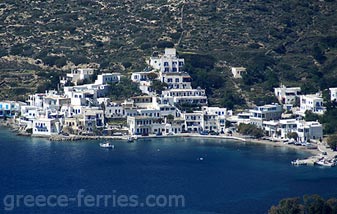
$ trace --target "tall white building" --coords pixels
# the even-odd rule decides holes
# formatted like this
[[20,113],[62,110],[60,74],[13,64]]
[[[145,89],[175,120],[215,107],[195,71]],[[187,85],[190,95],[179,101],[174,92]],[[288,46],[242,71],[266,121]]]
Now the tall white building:
[[179,58],[176,53],[176,49],[174,48],[165,48],[165,52],[164,55],[160,55],[157,53],[155,53],[151,56],[149,61],[148,64],[155,69],[160,71],[161,72],[182,72],[183,70],[184,63],[184,59]]
[[290,87],[288,88],[284,85],[279,86],[281,87],[275,88],[274,87],[274,91],[275,95],[280,103],[283,104],[289,104],[294,105],[296,101],[296,97],[297,97],[300,95],[301,89],[300,87]]
[[308,111],[312,111],[313,113],[320,114],[324,114],[324,113],[326,109],[323,105],[323,98],[318,94],[312,94],[308,95],[301,95],[300,98],[300,112],[298,112],[302,115],[305,115],[305,112]]
[[330,100],[332,101],[337,100],[337,88],[329,88],[330,94]]

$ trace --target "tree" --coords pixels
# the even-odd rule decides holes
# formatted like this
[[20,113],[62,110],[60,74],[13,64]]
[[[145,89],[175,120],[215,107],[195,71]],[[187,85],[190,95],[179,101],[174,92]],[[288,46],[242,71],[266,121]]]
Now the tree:
[[156,80],[154,79],[158,78],[158,74],[154,72],[152,72],[147,75],[147,76],[149,80]]
[[303,198],[304,205],[305,209],[305,213],[308,214],[316,214],[323,213],[324,205],[325,202],[324,201],[319,195],[305,195]]
[[337,135],[332,135],[328,137],[327,142],[327,143],[333,151],[336,151],[337,149]]
[[162,83],[161,81],[157,80],[153,80],[152,83],[152,90],[156,92],[157,94],[161,94],[162,92],[162,91],[166,89],[167,85],[166,83]]
[[252,136],[256,138],[260,138],[264,136],[264,134],[263,130],[259,128],[252,124],[247,124],[241,123],[238,128],[238,131],[240,134]]
[[170,123],[172,123],[174,119],[174,116],[171,114],[170,113],[167,117],[167,121]]
[[319,116],[311,111],[307,110],[305,113],[305,115],[304,120],[309,121],[315,121],[319,120]]
[[277,206],[272,206],[268,213],[271,214],[303,214],[303,208],[300,204],[300,199],[298,198],[289,198],[281,200]]
[[129,78],[125,77],[121,77],[121,79],[119,83],[115,84],[111,84],[111,88],[109,94],[110,97],[117,100],[126,99],[130,97],[135,96],[141,95],[141,92],[136,83],[132,82]]
[[291,139],[297,140],[298,139],[298,135],[297,132],[291,132],[287,134],[287,137]]

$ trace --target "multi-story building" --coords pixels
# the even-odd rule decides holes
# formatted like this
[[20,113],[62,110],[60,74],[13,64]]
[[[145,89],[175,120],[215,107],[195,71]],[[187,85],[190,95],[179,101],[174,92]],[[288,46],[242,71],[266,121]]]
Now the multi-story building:
[[280,119],[282,114],[282,106],[278,104],[272,104],[268,105],[260,106],[253,108],[255,109],[250,110],[251,115],[250,118],[250,123],[255,125],[259,127],[262,127],[263,123],[263,121],[276,120]]
[[14,116],[19,114],[21,110],[21,107],[26,106],[26,104],[21,102],[9,101],[1,101],[0,104],[0,118],[4,117],[9,118],[14,117]]
[[288,106],[292,107],[296,102],[296,98],[299,97],[299,96],[301,92],[301,88],[299,87],[291,87],[287,88],[286,86],[282,85],[278,88],[274,88],[274,91],[275,95],[280,103],[286,105],[284,106]]
[[183,71],[184,61],[184,59],[178,57],[176,53],[176,49],[174,48],[165,48],[165,52],[164,55],[160,55],[156,52],[151,56],[149,61],[148,62],[149,65],[155,69],[160,71],[161,72],[179,72]]
[[110,84],[119,82],[121,77],[121,74],[119,73],[105,73],[97,75],[97,79],[95,80],[95,84],[102,85]]
[[325,114],[323,113],[327,110],[326,109],[323,105],[323,99],[320,94],[311,94],[309,95],[301,95],[300,98],[300,109],[299,114],[304,116],[306,111],[311,111],[312,113],[319,114]]
[[191,113],[182,113],[182,116],[185,122],[185,123],[183,126],[183,130],[190,132],[198,132],[202,131],[203,127],[204,118],[203,116],[203,112],[201,111],[195,111]]
[[307,122],[309,121],[299,121],[297,124],[297,128],[298,140],[302,142],[307,141],[312,139],[315,140],[322,140],[323,136],[323,130],[322,126],[319,122],[313,121]]
[[191,82],[192,82],[192,78],[191,77],[188,73],[184,72],[161,72],[159,77],[160,81],[166,84],[168,89],[192,89]]
[[66,74],[66,77],[62,77],[60,80],[61,85],[66,85],[68,81],[76,85],[82,81],[82,82],[86,80],[90,80],[91,76],[94,74],[94,70],[89,68],[85,68],[87,69],[75,69],[71,70],[71,72]]
[[337,100],[337,88],[329,88],[330,94],[330,101],[332,101]]
[[42,118],[37,118],[33,120],[33,124],[32,133],[34,135],[48,136],[55,135],[59,134],[61,131],[61,124],[59,120],[54,118],[50,118],[40,117]]
[[199,89],[174,89],[166,90],[162,92],[162,96],[164,101],[164,103],[168,103],[172,105],[177,104],[192,104],[204,106],[207,105],[207,97],[204,89],[203,89],[197,88]]

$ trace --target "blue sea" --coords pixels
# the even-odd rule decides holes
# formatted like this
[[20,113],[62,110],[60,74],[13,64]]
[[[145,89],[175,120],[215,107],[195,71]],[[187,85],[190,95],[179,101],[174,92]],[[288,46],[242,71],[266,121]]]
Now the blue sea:
[[[121,141],[113,141],[115,148],[110,150],[99,148],[99,141],[65,142],[51,142],[45,139],[38,138],[20,137],[6,129],[0,127],[0,189],[1,213],[49,213],[53,214],[66,213],[136,213],[153,214],[161,213],[184,214],[216,214],[220,213],[237,214],[260,214],[267,213],[268,209],[282,198],[300,196],[307,194],[319,194],[326,198],[331,197],[337,197],[337,168],[307,167],[308,166],[295,167],[290,164],[291,160],[305,157],[311,154],[292,149],[223,140],[200,139],[194,138],[140,139],[131,144]],[[126,197],[137,196],[137,206],[132,206],[122,201],[125,204],[117,203],[97,203],[100,199],[96,197],[110,195],[115,199],[121,196]],[[37,203],[37,196],[41,197],[56,196],[68,197],[69,202],[56,203],[56,198],[51,198],[50,203]],[[183,204],[168,205],[169,197],[174,195],[183,197]],[[143,203],[149,196],[153,196],[151,206]],[[88,199],[90,203],[83,201]]]

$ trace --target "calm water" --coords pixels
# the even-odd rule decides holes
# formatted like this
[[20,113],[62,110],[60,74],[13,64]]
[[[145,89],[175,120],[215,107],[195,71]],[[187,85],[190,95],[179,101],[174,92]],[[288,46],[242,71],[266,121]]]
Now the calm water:
[[227,213],[231,214],[254,213],[267,213],[268,208],[282,198],[307,194],[318,193],[325,197],[337,197],[337,168],[301,167],[292,167],[289,161],[309,154],[289,149],[245,143],[236,143],[224,140],[182,139],[163,139],[141,140],[132,144],[114,141],[115,149],[110,151],[100,148],[97,142],[78,142],[68,143],[52,142],[42,139],[18,137],[7,130],[0,128],[0,190],[1,208],[4,208],[3,198],[8,194],[17,195],[61,195],[76,196],[80,188],[86,190],[85,194],[98,195],[120,194],[144,196],[151,194],[156,195],[184,195],[186,204],[185,208],[124,208],[108,207],[90,208],[78,207],[76,202],[66,207],[42,208],[35,207],[29,208],[15,208],[11,213],[133,213],[151,213],[200,214]]

